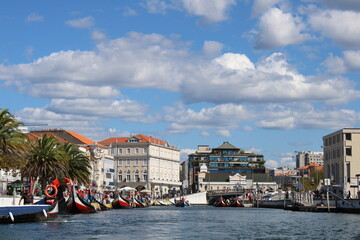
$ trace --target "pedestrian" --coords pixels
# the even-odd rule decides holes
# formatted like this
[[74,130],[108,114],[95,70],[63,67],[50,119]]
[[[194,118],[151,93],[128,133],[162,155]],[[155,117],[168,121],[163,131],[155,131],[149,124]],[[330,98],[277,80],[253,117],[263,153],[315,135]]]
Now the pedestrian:
[[33,204],[34,200],[34,198],[30,191],[27,189],[26,188],[25,193],[23,193],[19,201],[19,206],[21,202],[21,200],[24,200],[24,205]]

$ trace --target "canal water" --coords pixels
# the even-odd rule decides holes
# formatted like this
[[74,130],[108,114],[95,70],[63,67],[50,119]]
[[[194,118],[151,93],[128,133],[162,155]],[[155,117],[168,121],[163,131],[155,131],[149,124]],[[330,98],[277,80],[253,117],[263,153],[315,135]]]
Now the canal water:
[[170,207],[152,207],[141,209],[131,209],[127,210],[117,209],[90,214],[84,214],[65,216],[43,222],[28,223],[5,225],[0,225],[0,240],[15,239],[55,239],[99,239],[103,240],[114,239],[196,239],[316,239],[360,239],[360,214],[326,213],[296,212],[277,209],[243,208],[216,208],[212,206],[193,206],[185,208]]

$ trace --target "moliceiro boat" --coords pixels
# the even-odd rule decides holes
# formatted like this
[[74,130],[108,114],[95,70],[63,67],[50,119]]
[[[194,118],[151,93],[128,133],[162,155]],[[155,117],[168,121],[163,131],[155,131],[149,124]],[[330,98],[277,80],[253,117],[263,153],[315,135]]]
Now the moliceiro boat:
[[190,205],[189,201],[184,199],[180,199],[179,201],[175,202],[175,207],[186,207],[190,206]]
[[66,207],[70,214],[71,213],[95,213],[96,211],[95,207],[88,203],[78,195],[74,188],[73,188],[69,197],[66,204]]
[[4,206],[0,207],[0,223],[4,224],[5,223],[13,223],[28,222],[48,219],[49,218],[56,218],[58,215],[58,202],[53,203],[52,205],[44,204],[25,205],[17,206]]
[[130,201],[126,200],[119,195],[121,194],[117,194],[115,198],[112,203],[112,207],[116,209],[128,209],[133,208],[133,203]]

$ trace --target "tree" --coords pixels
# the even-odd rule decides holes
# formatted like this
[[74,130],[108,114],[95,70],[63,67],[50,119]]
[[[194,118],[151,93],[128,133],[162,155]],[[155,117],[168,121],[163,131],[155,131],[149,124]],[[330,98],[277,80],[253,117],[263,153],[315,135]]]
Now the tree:
[[66,176],[67,170],[67,162],[62,159],[60,153],[58,149],[58,141],[54,137],[45,135],[43,137],[31,143],[31,148],[29,157],[27,163],[22,171],[22,176],[27,177],[33,177],[38,179],[40,183],[44,186],[53,179],[60,177]]
[[25,135],[18,130],[19,125],[23,123],[16,120],[14,116],[7,110],[9,109],[4,109],[0,108],[0,168],[7,170],[13,170],[20,169],[25,163],[25,158],[27,153],[28,143],[26,139]]
[[69,143],[66,143],[59,146],[60,152],[62,158],[67,164],[67,172],[66,177],[76,181],[81,184],[87,185],[90,183],[91,169],[90,160],[84,153],[80,151],[78,147],[74,145]]

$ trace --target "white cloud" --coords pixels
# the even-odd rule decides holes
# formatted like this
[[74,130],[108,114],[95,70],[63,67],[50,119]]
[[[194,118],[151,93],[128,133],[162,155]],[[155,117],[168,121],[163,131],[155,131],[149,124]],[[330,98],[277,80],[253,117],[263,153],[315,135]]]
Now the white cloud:
[[328,68],[328,72],[336,74],[347,73],[347,72],[358,71],[360,70],[360,51],[344,51],[343,54],[343,58],[331,56],[328,58],[326,60],[323,64],[324,65]]
[[231,137],[232,135],[230,131],[226,129],[219,129],[218,131],[217,129],[217,134],[222,137]]
[[196,149],[180,149],[180,160],[181,162],[186,160],[188,159],[188,155],[196,152]]
[[283,130],[298,129],[339,129],[349,127],[355,127],[359,123],[360,119],[360,113],[356,112],[352,110],[340,109],[330,110],[322,109],[313,109],[303,108],[300,104],[291,108],[282,106],[283,107],[279,107],[269,108],[261,114],[263,116],[257,116],[258,119],[262,119],[256,122],[258,127],[269,129],[279,129]]
[[171,123],[168,130],[174,133],[178,133],[185,132],[191,129],[199,129],[203,130],[210,129],[217,129],[219,135],[230,137],[231,135],[228,129],[234,129],[238,128],[238,123],[242,121],[247,120],[251,117],[251,113],[247,111],[244,107],[240,105],[228,104],[224,104],[209,108],[203,108],[197,112],[191,109],[186,109],[183,105],[179,105],[173,108],[167,108],[167,113],[164,119],[168,122],[172,122]]
[[328,37],[332,39],[337,43],[341,45],[346,48],[360,47],[360,24],[358,24],[358,19],[360,19],[360,12],[349,11],[329,10],[319,11],[312,13],[309,18],[309,22],[314,29],[320,32],[323,36]]
[[282,1],[283,0],[254,0],[254,2],[252,10],[252,16],[254,17],[258,15],[262,14],[267,11],[267,10],[271,8],[276,4]]
[[92,33],[92,39],[93,39],[99,42],[107,40],[107,37],[105,33],[99,30],[94,30]]
[[271,8],[260,18],[259,27],[258,39],[256,43],[255,48],[259,49],[276,48],[281,47],[292,44],[299,44],[311,38],[309,34],[303,32],[305,29],[305,25],[302,23],[300,18],[294,17],[289,13],[286,13],[281,10],[277,8]]
[[214,62],[229,69],[238,70],[249,70],[247,69],[253,70],[255,69],[254,65],[246,55],[242,54],[225,53],[221,56],[215,59],[214,58]]
[[44,98],[93,98],[97,99],[110,98],[121,96],[119,91],[109,86],[89,86],[68,82],[61,82],[57,83],[41,83],[37,84],[37,83],[30,85],[26,85],[24,90],[30,95],[35,97]]
[[273,160],[266,160],[265,165],[266,167],[270,169],[277,168],[279,167],[279,163],[277,161]]
[[212,135],[210,133],[206,131],[203,131],[199,134],[202,136],[207,136],[205,137],[210,136]]
[[65,114],[79,115],[88,116],[94,116],[106,118],[121,118],[125,120],[130,120],[135,121],[143,116],[147,109],[147,107],[143,106],[138,103],[134,101],[126,100],[118,101],[108,100],[86,99],[77,99],[71,100],[59,99],[55,99],[45,108],[48,110],[54,112]]
[[184,6],[187,11],[191,14],[204,17],[206,22],[217,22],[222,21],[227,19],[227,11],[231,6],[236,4],[236,0],[182,0]]
[[39,22],[44,21],[44,16],[40,15],[37,13],[33,13],[29,14],[26,18],[26,22]]
[[166,13],[168,9],[180,9],[179,2],[176,0],[170,0],[166,1],[160,0],[145,0],[140,3],[140,5],[147,9],[149,13],[158,14],[164,14]]
[[223,44],[215,41],[205,41],[204,43],[203,50],[203,54],[204,56],[209,58],[210,57],[214,57],[220,53],[223,47]]
[[93,26],[94,24],[94,18],[90,16],[86,17],[77,19],[71,20],[66,21],[66,24],[72,27],[79,28],[88,28]]

